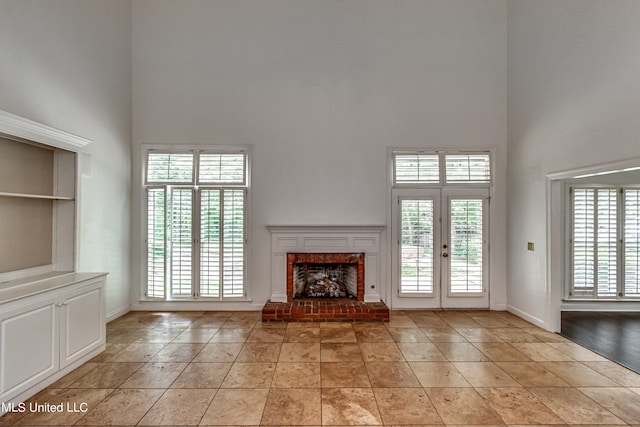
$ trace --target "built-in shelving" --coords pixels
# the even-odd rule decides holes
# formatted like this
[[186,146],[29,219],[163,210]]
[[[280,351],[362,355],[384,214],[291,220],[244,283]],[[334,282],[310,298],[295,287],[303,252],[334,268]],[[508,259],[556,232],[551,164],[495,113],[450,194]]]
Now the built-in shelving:
[[78,207],[77,199],[79,180],[79,151],[92,141],[0,110],[0,233],[3,237],[0,241],[0,283],[49,272],[75,271],[77,254],[77,229]]
[[23,193],[3,192],[0,191],[0,197],[9,197],[24,198],[37,199],[60,200],[65,200],[72,201],[76,199],[74,197],[49,195],[33,194]]

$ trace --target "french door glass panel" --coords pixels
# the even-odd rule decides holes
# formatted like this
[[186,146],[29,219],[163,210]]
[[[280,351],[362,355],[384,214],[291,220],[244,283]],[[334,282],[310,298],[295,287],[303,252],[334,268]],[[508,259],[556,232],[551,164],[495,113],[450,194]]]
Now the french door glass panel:
[[454,295],[461,295],[467,293],[483,293],[483,274],[484,270],[483,259],[484,251],[483,218],[483,199],[454,198],[449,200],[450,224],[450,234],[449,238],[450,246],[449,260],[450,264],[450,285],[449,294]]
[[400,264],[401,264],[400,289],[400,294],[418,294],[433,295],[434,289],[434,199],[400,199],[401,221]]

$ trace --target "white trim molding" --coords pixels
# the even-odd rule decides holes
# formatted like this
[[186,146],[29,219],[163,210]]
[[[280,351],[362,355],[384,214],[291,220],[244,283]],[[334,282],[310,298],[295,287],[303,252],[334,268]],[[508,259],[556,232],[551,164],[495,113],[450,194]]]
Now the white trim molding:
[[287,253],[364,253],[365,257],[365,302],[380,302],[381,298],[379,291],[384,272],[383,234],[386,228],[384,225],[268,225],[272,238],[272,247],[271,302],[287,302],[286,276],[287,272]]
[[79,152],[85,147],[92,142],[91,140],[25,118],[0,110],[0,134],[5,135],[11,138],[16,138],[39,143],[49,146],[74,152]]

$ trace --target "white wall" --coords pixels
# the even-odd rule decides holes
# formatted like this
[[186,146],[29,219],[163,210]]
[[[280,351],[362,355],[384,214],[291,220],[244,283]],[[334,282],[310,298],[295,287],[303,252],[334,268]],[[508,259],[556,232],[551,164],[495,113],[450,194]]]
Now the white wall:
[[0,0],[0,109],[94,140],[86,151],[88,155],[83,157],[88,174],[82,177],[81,185],[79,261],[78,270],[108,272],[107,297],[107,315],[113,315],[129,310],[130,260],[129,234],[130,225],[131,43],[131,3],[127,0],[64,0],[50,1],[28,0]]
[[[640,2],[633,0],[510,0],[508,4],[508,94],[509,186],[508,299],[511,310],[551,328],[549,321],[554,315],[548,308],[547,295],[556,294],[561,283],[547,280],[548,248],[553,242],[547,240],[547,174],[614,162],[640,156],[638,141],[640,133],[640,35]],[[536,251],[527,251],[527,241],[535,242]],[[555,218],[562,213],[554,210],[551,214]],[[560,305],[554,299],[552,305]]]
[[[254,302],[261,306],[270,295],[270,238],[266,224],[386,224],[388,209],[386,147],[393,146],[436,148],[497,148],[497,175],[492,253],[495,303],[505,305],[506,189],[506,6],[505,0],[352,0],[348,1],[250,0],[135,0],[133,6],[133,201],[141,200],[140,144],[253,144],[253,178],[250,247],[250,267]],[[134,201],[134,254],[140,254],[140,204]],[[133,256],[133,298],[139,297],[140,258]]]

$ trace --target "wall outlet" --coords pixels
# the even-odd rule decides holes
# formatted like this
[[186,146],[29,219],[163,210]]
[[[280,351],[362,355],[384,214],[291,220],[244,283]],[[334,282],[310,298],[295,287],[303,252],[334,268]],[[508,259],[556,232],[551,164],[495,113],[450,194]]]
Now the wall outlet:
[[534,251],[534,243],[532,242],[528,242],[527,245],[527,249],[530,251]]

